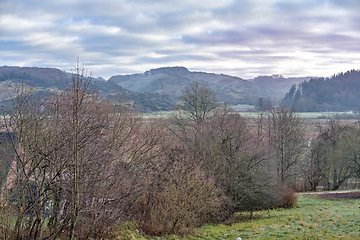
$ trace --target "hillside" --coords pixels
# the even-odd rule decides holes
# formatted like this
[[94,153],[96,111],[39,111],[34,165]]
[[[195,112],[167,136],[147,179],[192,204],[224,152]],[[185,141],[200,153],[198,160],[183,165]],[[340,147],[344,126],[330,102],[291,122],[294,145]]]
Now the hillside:
[[[101,97],[113,99],[119,98],[127,100],[138,112],[147,112],[173,109],[184,88],[195,81],[197,81],[207,84],[216,94],[220,102],[226,103],[228,105],[242,104],[257,105],[260,98],[267,98],[275,102],[283,98],[290,87],[295,84],[309,80],[311,78],[286,78],[280,75],[264,76],[260,76],[254,79],[245,80],[238,77],[222,74],[190,71],[184,67],[162,67],[164,68],[153,69],[140,73],[125,75],[117,75],[113,76],[107,81],[101,77],[92,79],[95,89],[97,89]],[[22,82],[29,87],[40,97],[48,96],[53,91],[62,90],[68,85],[71,79],[71,74],[55,68],[17,67],[0,67],[0,100],[4,104],[9,97],[15,90],[17,85]],[[293,101],[288,98],[287,102]]]
[[201,72],[193,72],[184,67],[163,67],[165,68],[152,69],[141,74],[121,75],[114,76],[109,79],[130,90],[138,92],[148,92],[157,93],[172,97],[176,99],[180,96],[183,89],[195,81],[198,81],[206,84],[213,90],[214,90],[219,100],[228,104],[254,104],[261,94],[261,89],[248,81],[244,80],[240,78],[227,75]]
[[[49,95],[54,91],[63,90],[70,82],[72,74],[53,68],[21,67],[6,67],[0,67],[0,100],[4,106],[8,104],[10,95],[13,95],[18,84],[23,83],[27,86],[40,98]],[[106,81],[102,78],[91,78],[95,88],[99,93],[102,98],[117,99],[121,98],[127,101],[138,111],[143,112],[147,112],[172,109],[174,102],[169,98],[156,93],[140,93],[131,91],[124,88],[112,81]]]
[[352,70],[344,73],[340,73],[335,75],[330,78],[313,78],[308,81],[305,81],[297,85],[292,86],[283,99],[283,103],[287,106],[292,108],[296,111],[347,111],[351,110],[356,111],[360,111],[360,70]]
[[279,100],[283,98],[286,92],[293,85],[309,79],[305,77],[301,78],[285,78],[279,75],[267,76],[260,76],[254,79],[245,80],[241,78],[229,75],[190,71],[184,67],[162,67],[164,68],[152,69],[142,73],[126,75],[118,75],[114,76],[109,79],[117,83],[127,89],[138,92],[148,92],[157,93],[172,97],[175,101],[179,97],[183,89],[194,81],[198,81],[207,84],[216,94],[219,100],[227,104],[245,104],[256,105],[260,97],[270,98],[274,100]]
[[291,87],[293,85],[299,84],[299,83],[310,80],[310,77],[308,77],[286,78],[281,75],[273,75],[271,76],[260,76],[253,79],[249,79],[250,82],[260,87],[264,90],[264,96],[268,95],[267,96],[272,98],[281,99],[283,98],[285,94]]

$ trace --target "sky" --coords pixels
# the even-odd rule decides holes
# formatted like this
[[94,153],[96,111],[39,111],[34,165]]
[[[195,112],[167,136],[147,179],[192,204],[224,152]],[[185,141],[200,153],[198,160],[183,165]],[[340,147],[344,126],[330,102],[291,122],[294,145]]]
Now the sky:
[[139,73],[155,68],[171,66],[183,66],[192,71],[200,71],[232,75],[247,79],[262,75],[280,74],[288,77],[311,76],[327,77],[337,73],[360,68],[360,0],[188,0],[6,0],[0,0],[0,66],[54,67],[66,71],[73,71],[77,58],[94,77],[101,76],[107,79],[113,75]]

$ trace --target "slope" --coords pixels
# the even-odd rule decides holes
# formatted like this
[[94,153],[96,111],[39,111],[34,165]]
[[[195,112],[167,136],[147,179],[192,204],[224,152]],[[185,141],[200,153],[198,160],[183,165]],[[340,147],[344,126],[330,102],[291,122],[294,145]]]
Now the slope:
[[[0,100],[3,105],[9,105],[12,96],[15,92],[18,85],[22,83],[30,89],[34,94],[40,98],[46,97],[56,91],[62,90],[66,88],[70,82],[72,74],[60,70],[55,68],[20,67],[11,66],[13,67],[4,66],[6,67],[0,67]],[[147,112],[172,109],[174,103],[171,99],[156,93],[139,93],[128,90],[111,81],[106,81],[102,78],[92,78],[91,81],[95,90],[97,90],[99,94],[102,98],[115,99],[123,99],[127,101],[138,111],[143,112]]]
[[341,73],[334,75],[330,78],[313,78],[308,81],[305,81],[298,85],[290,88],[282,102],[297,111],[347,111],[351,110],[356,111],[360,111],[360,70],[352,70],[344,73]]
[[198,81],[207,84],[216,94],[219,100],[220,101],[229,104],[254,104],[261,95],[261,89],[247,81],[240,78],[226,75],[201,72],[193,72],[184,67],[163,67],[165,68],[152,69],[141,74],[121,75],[114,76],[109,79],[130,90],[141,92],[150,92],[157,93],[172,97],[176,99],[180,96],[183,89],[195,81]]

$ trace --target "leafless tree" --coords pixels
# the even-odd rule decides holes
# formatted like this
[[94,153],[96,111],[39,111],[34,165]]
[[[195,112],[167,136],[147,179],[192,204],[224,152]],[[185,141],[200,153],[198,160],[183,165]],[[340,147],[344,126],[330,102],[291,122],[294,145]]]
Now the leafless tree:
[[207,85],[199,83],[200,82],[196,81],[190,86],[185,88],[180,98],[180,103],[177,107],[181,112],[181,113],[185,114],[186,118],[194,122],[199,125],[218,107],[218,103],[215,95],[213,91],[211,91]]
[[[181,112],[176,116],[174,123],[179,128],[173,128],[172,130],[186,146],[194,164],[196,164],[212,178],[214,179],[216,184],[222,191],[224,203],[223,207],[228,211],[223,213],[225,218],[231,215],[236,211],[245,209],[248,210],[271,206],[274,199],[271,177],[268,169],[269,159],[265,150],[262,145],[259,135],[249,127],[246,120],[237,114],[231,113],[227,108],[220,108],[216,102],[216,98],[211,97],[214,93],[201,94],[201,91],[187,90],[182,94],[189,108],[181,108]],[[210,111],[198,118],[195,110],[198,99],[204,99],[203,102],[210,103]]]
[[353,157],[354,176],[358,178],[360,178],[360,123],[359,121],[354,124],[354,125],[352,133],[349,139],[348,138],[348,143],[351,147]]
[[352,138],[357,131],[351,126],[341,125],[338,120],[330,120],[327,127],[321,133],[320,138],[323,143],[324,147],[326,151],[325,155],[327,163],[327,168],[326,177],[328,181],[329,188],[335,190],[339,188],[345,181],[353,175],[354,171],[354,160],[356,157],[356,152],[354,152],[355,148],[352,147],[356,145],[356,140]]
[[[128,198],[135,190],[136,183],[132,183],[133,175],[126,167],[130,161],[125,154],[136,147],[131,142],[139,128],[140,121],[124,103],[115,104],[102,101],[93,89],[89,78],[85,76],[84,68],[77,66],[69,88],[42,101],[37,101],[23,91],[18,92],[6,123],[7,128],[15,137],[12,143],[16,155],[11,172],[8,176],[8,192],[13,194],[7,201],[15,200],[10,204],[18,210],[14,232],[17,238],[25,237],[36,239],[41,237],[56,238],[67,232],[70,240],[76,235],[82,238],[91,236],[95,231],[88,226],[96,223],[99,227],[104,227],[105,222],[101,223],[105,218],[107,223],[123,218],[125,214],[126,202]],[[122,190],[128,194],[121,193]],[[120,185],[115,189],[116,184]]]
[[325,143],[320,139],[316,139],[311,142],[311,145],[308,153],[302,162],[301,168],[303,169],[303,173],[305,181],[305,187],[312,191],[315,191],[319,184],[326,176],[328,169],[327,153],[329,150]]
[[276,165],[276,170],[279,183],[285,184],[285,183],[289,184],[291,179],[295,179],[296,175],[299,174],[297,166],[303,158],[305,152],[306,140],[304,136],[305,128],[302,120],[297,117],[295,113],[284,108],[279,109],[276,109],[271,112],[268,119],[269,120],[268,133],[269,144],[273,152]]

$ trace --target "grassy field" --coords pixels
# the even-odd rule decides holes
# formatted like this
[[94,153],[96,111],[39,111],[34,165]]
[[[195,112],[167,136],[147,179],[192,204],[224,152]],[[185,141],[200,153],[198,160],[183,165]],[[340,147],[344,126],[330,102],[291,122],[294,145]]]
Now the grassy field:
[[[296,113],[299,118],[308,119],[319,119],[319,120],[331,118],[348,118],[351,116],[352,119],[357,119],[359,115],[354,115],[354,113],[350,111],[348,112],[302,112]],[[246,118],[257,118],[259,114],[259,112],[255,111],[254,106],[248,105],[232,105],[227,107],[232,110],[231,111],[238,113],[242,116]],[[160,112],[145,113],[141,115],[145,118],[158,118],[162,117],[166,118],[172,115],[175,111],[158,111]]]
[[[351,112],[298,112],[300,113],[296,113],[297,117],[304,119],[313,119],[326,120],[330,118],[339,119],[343,119],[345,115],[346,116],[349,117],[350,115],[352,119],[357,119],[357,116],[355,115]],[[240,115],[246,118],[256,118],[259,116],[259,112],[238,112]]]
[[281,209],[258,212],[254,215],[256,219],[251,221],[247,220],[229,225],[207,225],[195,230],[193,234],[185,237],[172,236],[162,237],[154,237],[144,236],[130,228],[116,239],[156,239],[160,240],[181,239],[229,239],[236,240],[239,236],[242,240],[249,239],[360,239],[360,199],[346,199],[332,200],[322,199],[315,196],[299,196],[297,206],[291,209]]

